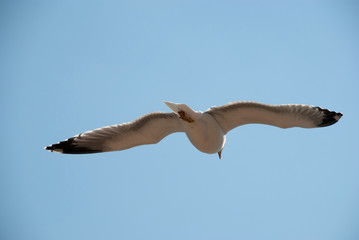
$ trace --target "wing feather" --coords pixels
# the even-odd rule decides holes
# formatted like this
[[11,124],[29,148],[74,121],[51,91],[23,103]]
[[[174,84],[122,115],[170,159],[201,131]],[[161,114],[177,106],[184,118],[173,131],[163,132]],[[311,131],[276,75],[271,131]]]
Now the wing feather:
[[75,154],[104,152],[128,149],[139,145],[150,144],[155,144],[171,133],[184,131],[183,125],[175,113],[154,112],[145,115],[131,122],[125,123],[118,125],[109,126],[97,129],[80,134],[61,142],[46,147],[45,149],[58,152]]
[[282,128],[300,127],[305,128],[310,128],[328,126],[337,122],[343,114],[316,107],[307,105],[293,104],[271,105],[253,102],[248,102],[240,101],[238,102],[232,102],[219,107],[213,107],[207,110],[206,112],[214,117],[224,132],[225,133],[238,126],[246,124],[254,124],[252,123],[265,124],[275,126]]

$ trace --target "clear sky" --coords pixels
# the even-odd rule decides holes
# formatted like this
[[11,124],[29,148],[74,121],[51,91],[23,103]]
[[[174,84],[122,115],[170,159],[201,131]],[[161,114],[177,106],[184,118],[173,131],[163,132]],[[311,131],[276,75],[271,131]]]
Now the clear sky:
[[[312,240],[359,240],[359,26],[359,1],[50,1],[34,1],[2,1],[0,5],[0,100],[1,104],[0,217],[0,239],[12,240],[179,239]],[[94,128],[126,122],[152,111],[170,111],[161,101],[185,103],[194,109],[203,111],[212,106],[240,100],[247,100],[273,104],[295,103],[319,106],[344,113],[343,119],[333,126],[317,129],[282,129],[261,125],[245,125],[230,132],[220,161],[217,156],[201,153],[192,146],[183,133],[170,135],[158,144],[138,147],[124,151],[89,155],[64,155],[44,151],[43,147]]]

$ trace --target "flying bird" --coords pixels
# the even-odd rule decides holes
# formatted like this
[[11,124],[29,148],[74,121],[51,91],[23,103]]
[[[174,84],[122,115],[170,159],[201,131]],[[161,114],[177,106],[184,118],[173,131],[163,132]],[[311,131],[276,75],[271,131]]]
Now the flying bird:
[[309,128],[324,127],[329,126],[335,123],[341,118],[343,114],[318,107],[296,104],[270,105],[253,102],[240,101],[238,102],[232,102],[219,107],[212,107],[204,112],[193,110],[185,104],[181,104],[170,102],[163,102],[173,111],[169,113],[165,112],[153,112],[140,117],[133,121],[117,125],[108,126],[83,133],[77,135],[64,141],[45,147],[46,150],[62,153],[73,154],[82,154],[115,151],[128,149],[136,146],[148,144],[156,144],[168,135],[177,132],[185,132],[189,140],[199,151],[210,154],[218,153],[219,159],[226,142],[226,134],[231,130],[239,126],[247,124],[265,124],[279,127],[284,129],[294,127]]

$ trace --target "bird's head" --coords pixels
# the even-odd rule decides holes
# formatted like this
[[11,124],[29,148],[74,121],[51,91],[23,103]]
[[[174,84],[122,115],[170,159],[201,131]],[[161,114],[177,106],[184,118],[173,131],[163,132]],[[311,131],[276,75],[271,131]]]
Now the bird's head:
[[194,111],[189,107],[186,104],[182,104],[170,102],[165,102],[164,100],[164,102],[172,111],[178,115],[180,119],[184,121],[184,122],[191,123],[195,121],[195,118],[196,112]]

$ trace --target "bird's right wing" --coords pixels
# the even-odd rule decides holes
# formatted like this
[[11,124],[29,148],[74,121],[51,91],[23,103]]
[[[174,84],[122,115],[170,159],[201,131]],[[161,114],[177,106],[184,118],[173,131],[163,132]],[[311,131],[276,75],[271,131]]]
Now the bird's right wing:
[[238,102],[234,102],[218,107],[213,107],[207,110],[206,112],[215,118],[224,132],[225,133],[236,127],[241,125],[254,123],[265,124],[275,126],[282,128],[298,127],[307,128],[322,127],[331,125],[337,122],[341,118],[342,114],[317,107],[306,105],[294,104],[270,105],[253,102],[245,102],[242,101]]
[[77,154],[105,152],[128,149],[140,145],[149,144],[153,144],[157,143],[169,134],[176,132],[184,132],[184,127],[181,121],[175,113],[154,112],[143,116],[131,122],[125,123],[118,125],[109,126],[97,129],[80,134],[61,142],[49,146],[44,149],[48,150],[63,153]]

